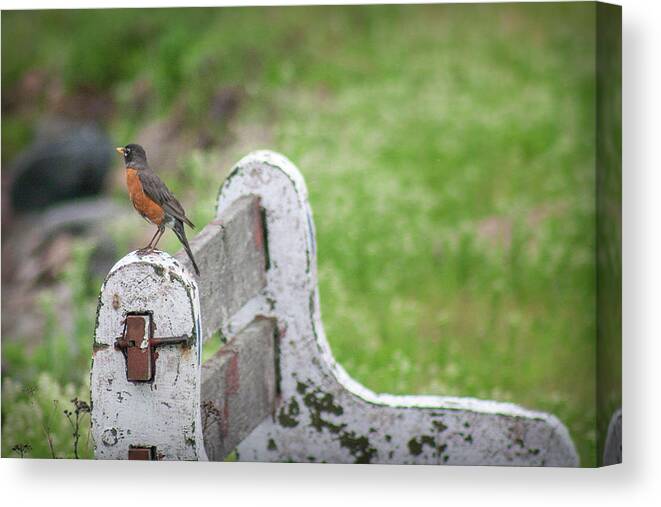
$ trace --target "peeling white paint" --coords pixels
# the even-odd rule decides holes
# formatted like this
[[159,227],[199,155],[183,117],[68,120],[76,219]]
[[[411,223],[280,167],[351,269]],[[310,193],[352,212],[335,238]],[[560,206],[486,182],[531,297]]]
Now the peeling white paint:
[[377,395],[351,378],[332,356],[321,322],[318,290],[314,227],[304,180],[293,164],[282,155],[262,150],[249,155],[238,163],[222,187],[218,200],[217,219],[221,218],[235,200],[246,195],[258,195],[265,210],[270,267],[267,273],[267,285],[261,295],[243,308],[238,316],[227,324],[235,331],[258,314],[276,318],[279,333],[280,401],[274,418],[268,418],[237,447],[241,461],[308,461],[342,463],[362,462],[404,464],[409,463],[430,463],[464,465],[578,466],[578,458],[567,429],[553,415],[526,410],[513,404],[454,397]]
[[[95,334],[94,359],[91,375],[92,429],[96,459],[127,459],[129,446],[155,447],[157,455],[164,459],[205,460],[199,409],[200,387],[200,316],[197,285],[192,277],[173,257],[161,252],[141,256],[134,252],[122,259],[113,267],[106,279],[101,290]],[[115,340],[122,336],[125,316],[130,313],[151,313],[156,326],[154,337],[186,335],[194,337],[190,348],[182,349],[181,345],[159,346],[153,382],[134,383],[127,380],[125,356],[114,347]],[[144,340],[140,346],[149,346]]]

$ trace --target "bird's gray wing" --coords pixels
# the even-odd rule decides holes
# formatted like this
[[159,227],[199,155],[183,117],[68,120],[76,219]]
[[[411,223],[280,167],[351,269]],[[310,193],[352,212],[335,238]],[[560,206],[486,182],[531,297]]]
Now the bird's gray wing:
[[139,171],[138,176],[140,180],[143,190],[148,197],[163,207],[164,211],[168,214],[194,228],[193,223],[186,217],[185,210],[165,184],[153,171],[148,169]]

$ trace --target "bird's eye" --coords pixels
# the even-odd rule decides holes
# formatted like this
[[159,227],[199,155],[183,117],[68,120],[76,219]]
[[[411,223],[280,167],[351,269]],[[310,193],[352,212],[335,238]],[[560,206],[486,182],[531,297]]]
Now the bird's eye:
[[131,150],[129,149],[125,149],[124,154],[125,157],[127,157],[130,153]]

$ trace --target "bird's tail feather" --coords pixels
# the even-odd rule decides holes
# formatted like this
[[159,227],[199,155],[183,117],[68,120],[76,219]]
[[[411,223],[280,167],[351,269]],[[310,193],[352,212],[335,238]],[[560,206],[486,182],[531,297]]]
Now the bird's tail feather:
[[199,276],[200,272],[193,255],[186,237],[184,228],[183,223],[177,222],[173,228],[173,230],[178,238],[182,244],[192,264],[196,274]]

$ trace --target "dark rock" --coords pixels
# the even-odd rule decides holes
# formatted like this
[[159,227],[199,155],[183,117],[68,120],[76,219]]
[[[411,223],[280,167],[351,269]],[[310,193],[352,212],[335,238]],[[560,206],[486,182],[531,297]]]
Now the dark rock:
[[104,182],[113,162],[113,147],[108,137],[94,124],[73,124],[62,122],[55,122],[41,127],[36,137],[36,141],[19,156],[11,168],[12,178],[10,195],[13,209],[19,212],[28,212],[43,209],[53,204],[71,199],[96,195],[102,191]]

